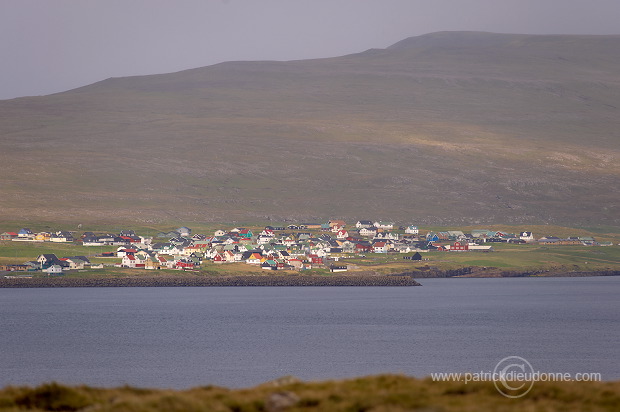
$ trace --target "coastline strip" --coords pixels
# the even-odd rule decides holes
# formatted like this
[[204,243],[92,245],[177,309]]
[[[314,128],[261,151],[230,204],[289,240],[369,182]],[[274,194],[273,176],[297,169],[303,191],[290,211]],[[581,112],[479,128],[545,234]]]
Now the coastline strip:
[[0,278],[0,288],[49,288],[72,287],[220,287],[243,286],[422,286],[410,276],[311,276],[298,275],[300,276],[241,276],[187,277],[147,277],[125,278],[68,278],[58,277],[21,279],[17,278]]

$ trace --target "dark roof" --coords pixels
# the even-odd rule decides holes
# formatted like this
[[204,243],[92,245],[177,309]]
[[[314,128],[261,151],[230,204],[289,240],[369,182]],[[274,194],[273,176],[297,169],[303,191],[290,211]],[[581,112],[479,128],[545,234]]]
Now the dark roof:
[[66,258],[73,260],[78,259],[90,264],[90,260],[85,256],[71,256]]
[[54,260],[59,260],[59,258],[54,254],[43,254],[39,256],[43,256],[47,261]]

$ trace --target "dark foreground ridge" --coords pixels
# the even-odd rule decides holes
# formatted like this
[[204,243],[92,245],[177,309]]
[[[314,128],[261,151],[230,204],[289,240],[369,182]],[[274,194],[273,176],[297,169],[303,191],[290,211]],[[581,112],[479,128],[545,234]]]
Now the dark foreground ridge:
[[92,287],[218,287],[241,286],[422,286],[410,276],[344,276],[340,275],[334,276],[301,276],[237,276],[215,277],[151,277],[129,278],[64,278],[60,277],[38,278],[0,278],[0,288]]

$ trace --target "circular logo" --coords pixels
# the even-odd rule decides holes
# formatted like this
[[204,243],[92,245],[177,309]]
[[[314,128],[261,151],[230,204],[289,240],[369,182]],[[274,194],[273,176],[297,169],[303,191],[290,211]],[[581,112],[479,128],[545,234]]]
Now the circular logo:
[[508,398],[518,398],[527,394],[533,386],[534,382],[533,378],[534,372],[532,365],[524,358],[517,356],[509,356],[499,361],[493,372],[493,382],[499,393]]

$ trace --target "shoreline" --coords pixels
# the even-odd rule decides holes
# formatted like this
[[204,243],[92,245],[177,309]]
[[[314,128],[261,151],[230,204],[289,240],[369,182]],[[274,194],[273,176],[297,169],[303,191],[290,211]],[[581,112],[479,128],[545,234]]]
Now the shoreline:
[[612,276],[620,276],[620,270],[610,270],[574,271],[568,271],[563,268],[547,270],[508,270],[495,267],[483,267],[472,266],[453,269],[443,270],[431,267],[419,270],[404,272],[401,275],[411,276],[418,279],[431,278],[451,278],[455,277],[462,278],[504,278],[527,277],[589,277]]
[[587,277],[620,276],[620,271],[613,270],[593,271],[579,271],[569,272],[560,270],[530,271],[511,271],[494,268],[466,267],[457,269],[443,270],[432,268],[392,274],[381,274],[370,272],[342,275],[235,275],[209,276],[149,276],[96,278],[56,277],[35,277],[31,278],[9,277],[0,276],[0,288],[55,288],[78,287],[261,287],[338,286],[371,287],[381,286],[392,287],[423,286],[414,279],[443,278],[505,278],[528,277]]
[[66,278],[60,277],[38,278],[0,278],[0,288],[53,288],[76,287],[245,287],[264,286],[268,287],[305,286],[374,286],[401,287],[422,286],[410,276],[404,275],[380,275],[376,276],[364,275],[333,275],[325,276],[303,275],[291,275],[279,276],[226,276],[208,277],[204,276],[162,277],[100,278]]

